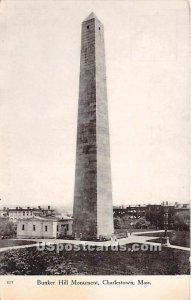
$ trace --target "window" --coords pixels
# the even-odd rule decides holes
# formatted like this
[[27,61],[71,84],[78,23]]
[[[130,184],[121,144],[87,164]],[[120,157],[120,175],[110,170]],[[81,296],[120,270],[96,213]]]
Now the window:
[[25,227],[23,223],[22,228],[22,230],[25,230]]
[[57,224],[57,231],[59,231],[59,226]]
[[33,226],[33,231],[37,230],[36,229],[36,226],[34,224]]
[[89,25],[88,24],[87,29],[89,29]]
[[48,226],[46,224],[45,226],[45,230],[47,233],[48,229]]
[[25,212],[23,212],[23,216],[25,216]]
[[99,29],[100,31],[100,26]]

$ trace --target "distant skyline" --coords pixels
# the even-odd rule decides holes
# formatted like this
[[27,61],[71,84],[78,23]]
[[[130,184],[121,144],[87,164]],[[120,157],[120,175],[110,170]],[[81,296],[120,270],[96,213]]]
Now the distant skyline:
[[81,22],[93,11],[104,25],[105,34],[107,84],[110,131],[113,205],[155,204],[164,201],[185,203],[189,201],[190,169],[189,140],[190,136],[189,75],[189,14],[188,7],[184,1],[84,1],[21,1],[2,1],[0,5],[0,86],[1,99],[0,104],[0,147],[1,151],[0,166],[0,206],[30,206],[47,205],[72,207],[73,203],[78,99],[80,55]]

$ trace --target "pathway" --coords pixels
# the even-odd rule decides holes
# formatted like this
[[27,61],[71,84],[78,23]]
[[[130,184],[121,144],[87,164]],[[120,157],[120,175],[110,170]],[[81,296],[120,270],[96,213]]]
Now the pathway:
[[[25,248],[29,248],[38,246],[40,242],[42,246],[43,245],[64,244],[80,245],[79,244],[83,245],[100,246],[122,245],[133,244],[137,243],[138,244],[149,244],[155,246],[160,245],[161,247],[161,243],[152,242],[149,240],[160,239],[160,237],[141,235],[140,234],[156,233],[163,232],[165,231],[163,230],[160,230],[156,231],[140,232],[136,232],[132,233],[129,237],[118,239],[116,242],[110,241],[99,242],[91,241],[67,240],[61,239],[20,239],[18,240],[28,241],[32,241],[36,242],[36,244],[24,245],[19,246],[15,246],[0,248],[0,252],[3,252],[11,250],[16,250]],[[173,245],[162,245],[162,247],[168,248],[179,249],[177,250],[191,251],[191,249],[190,248]]]

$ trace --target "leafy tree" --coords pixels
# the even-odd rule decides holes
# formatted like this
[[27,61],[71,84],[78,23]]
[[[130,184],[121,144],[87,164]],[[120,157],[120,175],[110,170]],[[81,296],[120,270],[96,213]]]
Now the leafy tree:
[[121,218],[120,217],[116,217],[115,219],[114,217],[114,227],[115,229],[119,229],[123,228],[123,222]]
[[185,231],[189,230],[190,226],[190,216],[189,211],[185,211],[183,212],[179,212],[175,214],[174,219],[174,225],[175,229],[180,230],[187,230]]
[[8,220],[1,222],[0,223],[0,234],[1,236],[14,237],[16,234],[16,228],[14,223],[10,221],[6,221]]

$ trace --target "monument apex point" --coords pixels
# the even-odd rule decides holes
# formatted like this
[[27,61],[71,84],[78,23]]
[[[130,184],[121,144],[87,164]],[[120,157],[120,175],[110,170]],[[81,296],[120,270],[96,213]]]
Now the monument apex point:
[[97,17],[94,12],[92,12],[88,15],[89,16],[85,18],[84,22],[89,20],[94,19],[98,20],[100,22],[98,18]]

